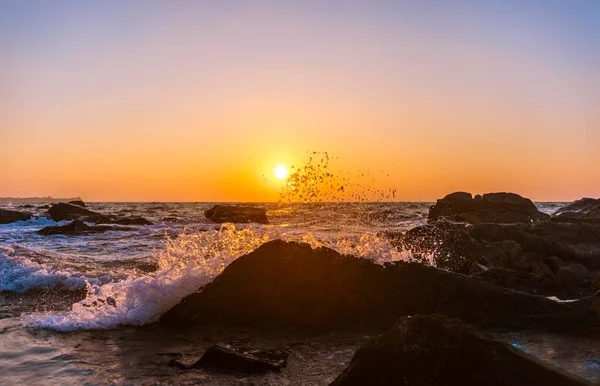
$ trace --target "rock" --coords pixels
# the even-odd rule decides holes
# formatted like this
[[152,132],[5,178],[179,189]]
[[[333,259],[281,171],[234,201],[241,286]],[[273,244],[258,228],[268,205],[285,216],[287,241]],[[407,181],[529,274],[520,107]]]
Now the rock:
[[533,221],[545,220],[550,216],[540,212],[530,200],[513,193],[489,193],[473,198],[470,193],[460,192],[456,192],[448,195],[441,199],[437,200],[436,204],[429,209],[428,222],[434,222],[441,218],[445,218],[453,221],[477,224],[482,222],[505,223],[529,223]]
[[142,217],[135,217],[131,216],[133,217],[127,217],[114,220],[115,219],[106,218],[101,220],[96,223],[98,224],[107,224],[130,225],[152,225],[154,224],[150,221]]
[[219,223],[231,222],[234,223],[247,223],[251,222],[258,223],[267,224],[268,222],[266,215],[266,209],[252,206],[232,205],[215,205],[205,212],[205,216],[212,221]]
[[95,233],[99,233],[107,231],[128,231],[132,229],[128,227],[120,227],[105,225],[100,225],[90,226],[79,220],[75,220],[70,223],[62,226],[49,226],[42,229],[36,232],[41,235],[53,235],[57,234],[72,235],[77,235]]
[[490,336],[456,319],[448,319],[440,315],[416,316],[402,318],[391,330],[358,349],[349,365],[331,385],[336,386],[373,385],[448,386],[502,386],[506,385],[519,386],[541,385],[552,386],[583,386],[589,383],[504,343],[496,341]]
[[51,206],[46,204],[44,205],[38,206],[37,209],[49,209],[50,207]]
[[249,374],[263,374],[272,371],[279,372],[282,368],[286,366],[288,354],[287,352],[271,350],[259,350],[245,351],[235,350],[229,347],[219,345],[209,347],[200,359],[191,366],[193,368],[199,368],[223,372],[229,372]]
[[55,221],[70,220],[76,220],[82,218],[84,218],[86,221],[95,222],[106,218],[106,216],[96,212],[87,209],[81,206],[68,203],[54,203],[48,210],[48,214],[51,219]]
[[21,208],[34,208],[34,205],[28,204],[23,204],[25,205],[20,205]]
[[261,329],[291,329],[303,331],[327,331],[389,328],[400,316],[437,313],[460,318],[475,325],[493,328],[560,329],[580,328],[598,325],[598,317],[589,299],[570,303],[558,303],[545,298],[507,290],[474,278],[441,270],[416,263],[395,262],[381,266],[370,260],[343,255],[327,248],[312,249],[308,244],[276,240],[264,244],[253,252],[234,261],[216,278],[199,292],[189,295],[160,318],[161,323],[174,326],[211,325],[253,327]]
[[24,212],[15,211],[4,209],[0,209],[0,224],[6,224],[18,221],[24,221],[28,220],[32,218],[32,214]]
[[551,219],[552,221],[563,222],[600,222],[600,199],[587,198],[583,198],[560,209],[554,213]]
[[69,204],[77,205],[82,207],[86,207],[86,204],[81,200],[75,200],[71,201],[68,201]]

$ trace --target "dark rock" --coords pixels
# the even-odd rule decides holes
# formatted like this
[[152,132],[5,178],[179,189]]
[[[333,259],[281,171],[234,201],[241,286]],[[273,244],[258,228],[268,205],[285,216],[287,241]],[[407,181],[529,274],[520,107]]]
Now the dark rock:
[[168,222],[176,222],[180,220],[176,217],[169,216],[165,216],[161,218],[161,221]]
[[106,218],[101,220],[96,223],[98,224],[107,224],[130,225],[152,225],[154,224],[150,221],[142,217],[124,217],[126,218],[114,219]]
[[21,212],[4,209],[0,209],[0,224],[5,224],[14,222],[19,221],[24,221],[29,220],[32,216],[32,214],[24,212]]
[[34,205],[29,204],[25,204],[20,206],[22,208],[34,208]]
[[75,220],[70,223],[62,226],[49,226],[42,229],[36,232],[41,235],[53,235],[57,234],[72,235],[77,235],[95,233],[99,233],[107,231],[128,231],[132,229],[128,227],[121,227],[105,225],[100,225],[90,226],[79,220]]
[[560,209],[552,216],[551,220],[559,222],[600,222],[600,199],[587,198],[583,198],[568,205]]
[[232,325],[270,329],[287,329],[328,331],[350,329],[385,329],[392,325],[400,316],[437,313],[459,318],[477,325],[491,328],[560,329],[598,325],[598,317],[590,299],[569,303],[558,303],[542,297],[506,290],[480,280],[415,263],[399,262],[382,266],[369,260],[342,255],[328,248],[313,249],[307,244],[277,240],[264,244],[253,252],[234,261],[216,278],[199,292],[188,296],[161,317],[161,323],[175,326],[196,325]]
[[528,223],[549,218],[549,216],[539,211],[530,200],[513,193],[489,193],[482,196],[477,196],[473,199],[471,193],[459,192],[448,194],[445,198],[437,200],[436,204],[429,209],[428,221],[432,222],[444,218],[454,221],[461,222],[466,222],[476,224],[483,222],[504,223]]
[[267,224],[268,222],[266,215],[266,209],[252,206],[232,205],[214,205],[213,207],[205,211],[205,216],[212,221],[219,223],[231,222],[234,223],[247,223],[251,222],[258,223]]
[[235,350],[229,347],[217,345],[209,347],[200,359],[191,366],[193,368],[199,368],[223,372],[228,372],[250,374],[263,374],[272,371],[279,372],[282,368],[286,366],[288,353],[274,350],[259,350],[245,351]]
[[[536,283],[528,287],[538,289],[532,293],[541,293],[547,296],[565,296],[569,298],[593,294],[590,284],[600,268],[600,224],[582,223],[561,223],[549,222],[526,224],[493,224],[489,223],[466,226],[462,224],[452,224],[438,221],[435,225],[428,225],[415,228],[403,234],[391,234],[387,235],[399,249],[411,251],[416,259],[427,261],[432,260],[438,267],[465,274],[471,274],[481,272],[480,266],[503,269],[505,273],[519,271],[530,273],[539,276]],[[565,273],[559,278],[548,277],[559,273],[560,268],[576,263],[580,273],[578,282],[566,280],[574,275]],[[522,283],[522,275],[512,280],[491,280],[495,283]],[[528,286],[518,285],[508,288],[522,290]],[[490,274],[485,274],[488,279]]]
[[69,204],[77,205],[82,207],[86,207],[86,204],[81,200],[75,200],[71,201],[68,201]]
[[45,204],[47,205],[42,205],[37,207],[37,209],[49,209],[50,207],[50,205],[49,205]]
[[354,356],[351,363],[337,379],[333,382],[332,386],[377,385],[444,386],[502,386],[506,385],[519,386],[541,385],[552,386],[582,386],[588,383],[534,357],[503,343],[496,341],[490,336],[456,319],[448,319],[440,315],[421,316],[403,317],[391,330],[360,348]]
[[48,210],[48,214],[51,219],[55,221],[70,220],[75,220],[83,218],[87,221],[96,222],[107,217],[97,212],[96,213],[81,206],[68,203],[54,203]]

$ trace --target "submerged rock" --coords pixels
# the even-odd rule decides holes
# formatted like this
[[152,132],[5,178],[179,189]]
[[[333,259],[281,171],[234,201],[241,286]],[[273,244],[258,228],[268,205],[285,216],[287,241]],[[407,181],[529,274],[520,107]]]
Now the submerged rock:
[[598,318],[590,299],[569,303],[559,303],[545,298],[502,289],[480,280],[415,263],[396,262],[381,266],[370,260],[343,255],[327,248],[312,249],[308,244],[276,240],[264,244],[253,252],[234,261],[216,278],[199,292],[188,296],[161,317],[161,323],[177,326],[213,324],[271,329],[324,330],[363,329],[367,328],[384,329],[392,325],[400,316],[437,313],[459,318],[474,324],[486,327],[534,329],[538,328],[561,329],[598,325]]
[[82,218],[84,218],[86,221],[95,222],[106,218],[106,216],[96,212],[87,209],[81,206],[68,203],[54,203],[48,210],[48,214],[51,219],[55,221],[72,220],[76,220]]
[[539,211],[531,200],[514,193],[489,193],[473,198],[470,193],[460,192],[455,192],[448,195],[441,199],[437,200],[436,204],[429,209],[428,221],[432,222],[444,218],[454,221],[471,223],[476,224],[483,222],[504,223],[528,223],[533,221],[544,220],[550,217],[550,216]]
[[0,209],[0,224],[6,224],[18,221],[24,221],[28,220],[32,218],[32,214],[24,212],[15,211],[4,209]]
[[153,225],[152,222],[142,217],[127,217],[118,219],[114,219],[106,218],[101,220],[96,223],[98,224],[107,224],[130,225]]
[[71,201],[68,201],[69,204],[77,205],[82,207],[86,207],[86,204],[81,200],[75,200]]
[[372,385],[451,386],[509,385],[520,386],[538,385],[555,386],[582,386],[588,383],[557,368],[541,361],[506,344],[498,342],[491,337],[456,319],[448,319],[440,315],[418,316],[403,317],[391,330],[360,348],[356,353],[349,366],[331,385],[336,386]]
[[600,222],[600,199],[587,198],[583,198],[558,210],[552,217],[552,221],[561,222]]
[[129,231],[133,228],[104,225],[98,225],[90,226],[79,220],[75,220],[70,223],[62,226],[50,226],[40,229],[37,233],[41,235],[53,235],[57,234],[72,235],[77,235],[95,233],[99,233],[107,231]]
[[270,371],[279,372],[282,368],[286,366],[288,353],[276,350],[237,350],[224,346],[218,345],[209,347],[200,359],[191,366],[191,368],[199,368],[222,372],[229,372],[249,374],[263,374]]
[[233,205],[214,205],[213,207],[205,211],[205,216],[212,221],[219,223],[231,222],[232,223],[247,223],[251,222],[258,223],[267,224],[268,222],[265,208],[251,206]]

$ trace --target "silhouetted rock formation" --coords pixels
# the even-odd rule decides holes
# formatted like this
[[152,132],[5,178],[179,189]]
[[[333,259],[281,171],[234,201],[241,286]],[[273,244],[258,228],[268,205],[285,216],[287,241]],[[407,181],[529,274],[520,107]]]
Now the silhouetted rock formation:
[[443,386],[503,386],[507,385],[518,386],[542,385],[549,386],[581,386],[589,384],[553,366],[545,363],[506,344],[495,341],[491,337],[456,319],[448,319],[440,315],[420,316],[403,317],[391,330],[360,348],[354,356],[349,366],[331,385],[336,386],[360,386],[365,385],[380,386],[395,385],[428,386],[434,385]]
[[460,192],[455,192],[448,195],[441,199],[437,200],[436,204],[429,209],[428,221],[432,222],[441,218],[445,218],[452,221],[465,222],[476,224],[483,222],[504,223],[528,223],[534,221],[548,219],[549,215],[543,213],[538,210],[531,200],[524,198],[517,194],[511,193],[489,193],[482,196],[478,195],[473,198],[470,193]]
[[589,299],[571,303],[558,303],[545,298],[502,289],[480,280],[415,263],[399,262],[382,266],[365,259],[342,255],[328,248],[312,249],[308,244],[276,240],[264,244],[253,252],[234,261],[216,278],[199,292],[188,296],[161,317],[161,322],[175,326],[213,324],[263,328],[268,329],[331,330],[372,328],[381,329],[389,328],[400,316],[437,313],[460,318],[474,324],[487,327],[535,329],[540,328],[563,329],[598,325],[598,317]]
[[557,296],[561,298],[576,298],[592,294],[591,284],[600,269],[600,224],[546,222],[527,224],[488,224],[468,225],[439,222],[434,225],[428,225],[415,228],[403,234],[387,234],[400,249],[410,250],[417,259],[433,258],[438,267],[465,274],[475,274],[484,279],[508,288],[534,293]]
[[24,221],[29,220],[32,216],[32,214],[24,212],[21,212],[4,209],[0,209],[0,224],[6,224],[18,221]]
[[40,229],[37,233],[41,235],[53,235],[57,234],[72,235],[77,235],[95,233],[99,233],[107,231],[129,231],[133,228],[104,225],[100,225],[90,226],[79,220],[75,220],[70,223],[62,226],[50,226]]
[[552,217],[552,221],[563,222],[596,222],[600,223],[600,199],[587,198],[583,198],[558,210]]
[[266,209],[252,206],[232,205],[214,205],[213,207],[205,211],[205,216],[212,221],[219,223],[231,222],[232,223],[247,223],[251,222],[258,223],[267,224],[268,222],[266,214]]
[[67,203],[80,206],[85,207],[86,207],[86,204],[81,200],[72,200],[74,201],[70,201]]
[[55,221],[85,219],[85,221],[96,222],[106,218],[106,216],[96,212],[87,209],[81,206],[68,203],[54,203],[48,210],[48,214],[51,219]]

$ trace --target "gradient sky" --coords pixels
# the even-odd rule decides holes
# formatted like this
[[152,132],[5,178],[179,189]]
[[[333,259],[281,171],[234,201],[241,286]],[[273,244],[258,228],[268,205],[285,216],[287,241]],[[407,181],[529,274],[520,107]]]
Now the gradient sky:
[[396,188],[398,200],[433,200],[453,191],[513,191],[536,200],[571,200],[586,196],[600,197],[600,1],[412,1],[287,1],[0,1],[0,196],[79,196],[90,201],[276,201],[280,183],[271,174],[277,163],[302,164],[311,151],[325,151],[338,158],[331,165],[349,176],[369,172],[377,189]]

